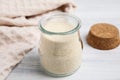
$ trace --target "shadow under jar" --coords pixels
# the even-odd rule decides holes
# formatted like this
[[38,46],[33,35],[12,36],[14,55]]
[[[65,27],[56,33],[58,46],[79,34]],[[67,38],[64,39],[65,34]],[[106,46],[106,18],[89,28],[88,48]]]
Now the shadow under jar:
[[40,60],[41,65],[45,72],[50,75],[56,77],[60,77],[67,76],[72,74],[80,67],[81,63],[81,57],[83,46],[82,42],[80,38],[79,29],[81,25],[80,22],[79,18],[76,17],[66,13],[57,13],[55,14],[54,14],[44,17],[40,20],[39,27],[41,34],[39,46]]

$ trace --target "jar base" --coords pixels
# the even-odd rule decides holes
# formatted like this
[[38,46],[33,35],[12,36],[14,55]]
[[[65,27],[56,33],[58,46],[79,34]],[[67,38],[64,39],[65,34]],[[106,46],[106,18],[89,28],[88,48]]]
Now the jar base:
[[67,74],[55,74],[48,71],[42,67],[44,73],[49,76],[57,78],[62,77],[66,77],[71,75],[75,73],[80,67],[80,65],[76,70],[71,73]]

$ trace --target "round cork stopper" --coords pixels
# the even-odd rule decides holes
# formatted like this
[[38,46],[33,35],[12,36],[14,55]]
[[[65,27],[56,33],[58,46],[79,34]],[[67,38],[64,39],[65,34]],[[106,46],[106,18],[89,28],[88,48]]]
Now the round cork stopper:
[[88,44],[95,48],[103,50],[107,50],[112,49],[116,47],[120,44],[120,40],[119,31],[114,25],[106,23],[100,23],[93,25],[91,28],[87,37],[87,40]]

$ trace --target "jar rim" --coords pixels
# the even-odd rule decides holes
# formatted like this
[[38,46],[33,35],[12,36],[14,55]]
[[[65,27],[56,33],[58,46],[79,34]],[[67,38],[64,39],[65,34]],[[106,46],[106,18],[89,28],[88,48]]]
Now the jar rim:
[[[44,16],[40,19],[39,24],[39,26],[38,26],[41,32],[46,33],[44,34],[55,35],[66,35],[71,34],[75,32],[80,29],[81,25],[81,20],[77,17],[73,15],[66,13],[60,12],[62,13],[58,13],[52,14],[49,16]],[[68,31],[62,32],[55,32],[49,31],[44,28],[42,24],[42,20],[45,19],[47,19],[53,16],[60,16],[58,15],[66,16],[70,17],[76,20],[77,22],[77,23],[76,27]]]

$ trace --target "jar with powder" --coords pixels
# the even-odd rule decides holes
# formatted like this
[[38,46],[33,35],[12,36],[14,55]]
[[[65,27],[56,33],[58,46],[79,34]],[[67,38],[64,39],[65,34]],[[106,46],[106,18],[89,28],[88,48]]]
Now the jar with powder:
[[39,28],[41,32],[39,47],[40,58],[40,62],[42,67],[46,73],[52,76],[58,77],[67,76],[72,74],[77,70],[78,70],[81,64],[82,49],[83,47],[82,42],[80,38],[80,36],[79,29],[81,25],[80,22],[79,18],[76,17],[66,13],[57,13],[55,14],[47,15],[41,19],[39,24]]

